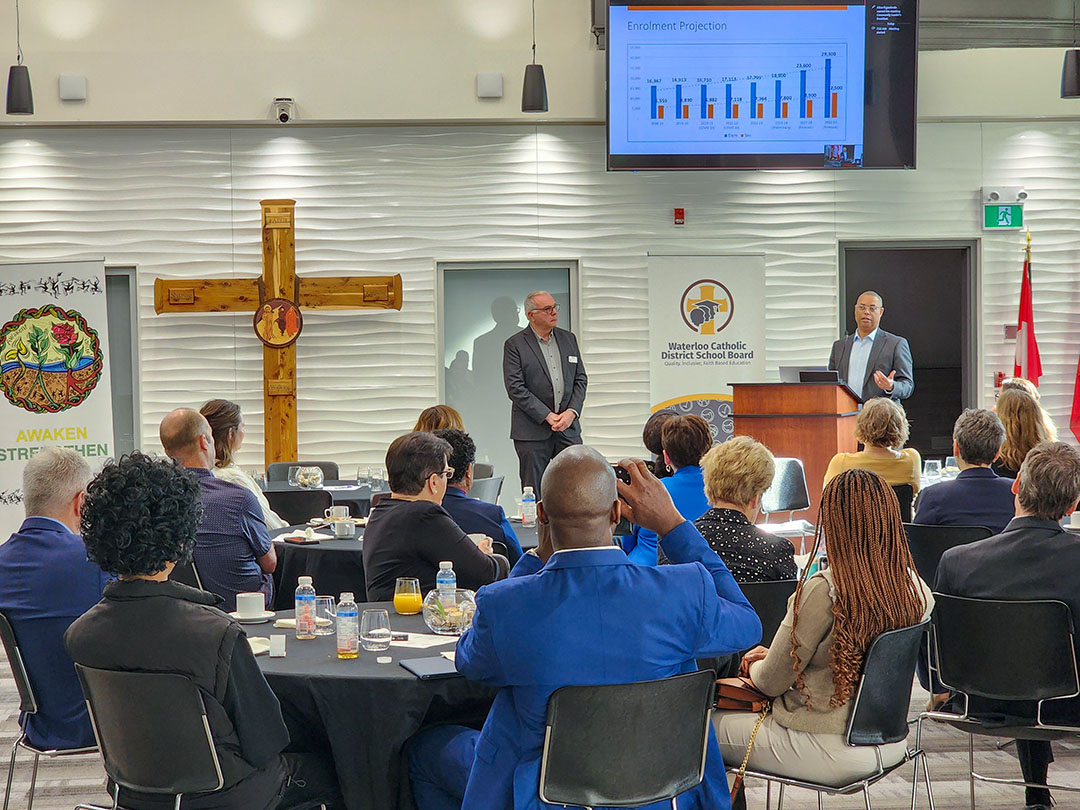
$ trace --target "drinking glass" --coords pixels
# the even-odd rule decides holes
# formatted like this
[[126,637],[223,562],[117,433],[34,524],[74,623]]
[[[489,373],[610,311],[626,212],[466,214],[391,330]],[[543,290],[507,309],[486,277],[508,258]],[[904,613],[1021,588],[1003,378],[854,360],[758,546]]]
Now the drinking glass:
[[316,635],[331,635],[335,633],[336,608],[335,604],[335,600],[333,596],[316,596],[315,610],[316,618]]
[[288,482],[289,486],[298,486],[297,478],[300,469],[299,465],[289,466],[288,477]]
[[948,456],[945,461],[944,469],[947,474],[955,474],[959,472],[958,462],[955,456]]
[[420,613],[423,601],[420,590],[420,584],[418,578],[398,578],[396,582],[393,603],[396,612],[401,615],[414,615]]
[[924,462],[924,476],[929,480],[938,480],[941,476],[941,461],[937,459],[931,459]]
[[384,651],[390,648],[391,634],[388,611],[384,609],[368,609],[363,611],[359,631],[361,644],[366,651]]

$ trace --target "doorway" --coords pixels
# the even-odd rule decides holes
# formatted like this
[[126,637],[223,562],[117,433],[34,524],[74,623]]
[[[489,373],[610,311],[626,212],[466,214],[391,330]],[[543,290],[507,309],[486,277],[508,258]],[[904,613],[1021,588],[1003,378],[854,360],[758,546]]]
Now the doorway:
[[953,424],[964,408],[976,406],[977,398],[977,241],[950,240],[917,242],[841,242],[839,246],[840,332],[842,336],[855,331],[853,307],[860,293],[871,289],[883,296],[885,311],[880,328],[907,338],[912,352],[915,386],[914,394],[903,402],[911,427],[908,445],[916,448],[924,459],[951,456]]

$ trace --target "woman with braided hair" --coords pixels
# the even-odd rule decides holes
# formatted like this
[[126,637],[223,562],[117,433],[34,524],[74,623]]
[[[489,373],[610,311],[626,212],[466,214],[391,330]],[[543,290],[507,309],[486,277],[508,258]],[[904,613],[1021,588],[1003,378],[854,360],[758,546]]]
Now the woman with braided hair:
[[[862,468],[843,471],[830,480],[822,494],[815,551],[827,540],[829,566],[808,576],[805,570],[789,603],[786,616],[769,648],[759,646],[745,654],[740,669],[763,692],[774,697],[772,712],[759,729],[748,767],[791,777],[842,785],[877,768],[877,756],[873,746],[848,747],[845,740],[846,726],[864,655],[875,638],[883,632],[917,624],[930,614],[934,602],[929,587],[918,577],[907,544],[895,493],[882,477]],[[740,765],[758,715],[740,712],[715,712],[713,719],[725,763]],[[878,747],[883,765],[889,766],[903,759],[904,741]]]

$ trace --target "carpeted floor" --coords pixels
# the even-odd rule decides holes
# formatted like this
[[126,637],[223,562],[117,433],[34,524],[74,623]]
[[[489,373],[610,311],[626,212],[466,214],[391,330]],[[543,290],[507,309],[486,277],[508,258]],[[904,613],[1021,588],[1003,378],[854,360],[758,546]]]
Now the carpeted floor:
[[[97,755],[49,760],[43,758],[39,770],[34,805],[39,810],[71,810],[77,802],[109,803],[100,762]],[[924,746],[928,752],[936,806],[942,810],[962,810],[969,807],[967,771],[967,745],[965,735],[930,723],[924,731]],[[0,651],[0,751],[8,752],[18,730],[18,699],[6,660]],[[872,805],[879,810],[897,810],[910,807],[911,769],[908,765],[871,789]],[[987,775],[1019,778],[1019,768],[1012,749],[997,750],[992,741],[976,739],[976,765]],[[1056,762],[1051,767],[1051,780],[1080,787],[1080,744],[1079,740],[1054,744]],[[977,784],[977,806],[980,810],[1019,809],[1024,807],[1023,789],[1007,786]],[[24,751],[16,767],[11,810],[24,810],[31,771],[31,758]],[[817,807],[815,795],[806,791],[788,790],[784,807],[795,809]],[[857,795],[849,797],[824,797],[827,808],[864,808],[862,797]],[[761,784],[749,783],[748,803],[749,808],[765,808],[766,791]],[[1080,793],[1058,792],[1055,796],[1059,810],[1080,807]],[[917,685],[912,698],[912,714],[926,703],[927,695]],[[926,807],[925,792],[919,789],[919,807]],[[387,810],[383,808],[364,808],[368,810]],[[773,790],[773,807],[777,793]]]

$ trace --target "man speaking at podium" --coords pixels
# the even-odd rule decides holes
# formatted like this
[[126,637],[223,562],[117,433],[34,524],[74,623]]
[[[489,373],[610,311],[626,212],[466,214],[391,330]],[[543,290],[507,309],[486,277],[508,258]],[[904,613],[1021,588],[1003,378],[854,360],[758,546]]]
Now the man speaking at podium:
[[860,295],[855,306],[856,332],[834,342],[829,359],[828,368],[839,372],[839,376],[864,402],[875,397],[887,397],[897,401],[908,398],[914,389],[912,358],[907,339],[878,328],[884,311],[883,300],[877,292],[867,291]]

